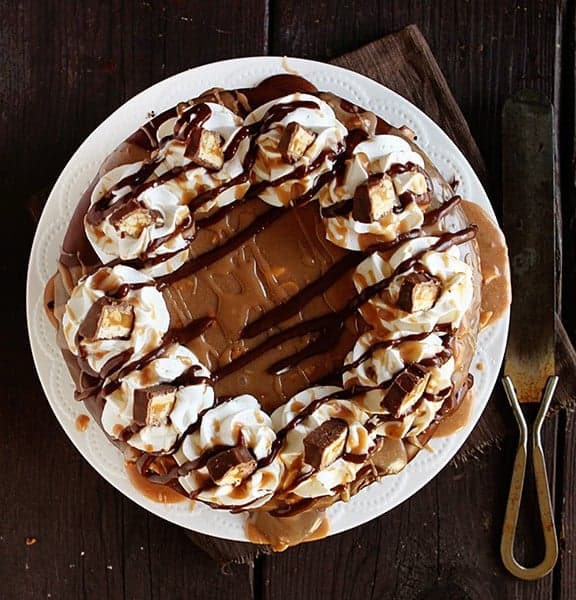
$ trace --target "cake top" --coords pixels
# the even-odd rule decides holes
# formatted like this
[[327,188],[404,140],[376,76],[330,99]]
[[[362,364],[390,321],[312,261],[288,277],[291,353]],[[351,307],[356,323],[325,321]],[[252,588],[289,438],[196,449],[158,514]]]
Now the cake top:
[[212,90],[149,121],[112,155],[81,202],[69,228],[61,258],[63,298],[60,318],[63,350],[76,380],[78,398],[87,402],[110,437],[135,450],[141,475],[218,508],[264,512],[283,517],[344,499],[378,477],[401,470],[432,433],[440,416],[456,407],[472,382],[468,374],[478,326],[479,280],[474,227],[467,224],[456,196],[413,140],[410,130],[396,130],[371,114],[294,76],[277,76],[250,90]]

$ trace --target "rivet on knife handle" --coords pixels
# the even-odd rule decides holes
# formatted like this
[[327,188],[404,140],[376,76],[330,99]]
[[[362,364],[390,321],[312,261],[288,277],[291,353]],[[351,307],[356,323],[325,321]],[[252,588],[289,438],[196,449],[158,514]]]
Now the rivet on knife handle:
[[558,558],[558,543],[555,529],[553,512],[545,463],[541,440],[541,427],[551,402],[558,380],[557,376],[549,377],[542,395],[542,401],[532,430],[532,457],[540,516],[545,546],[545,554],[541,564],[528,568],[519,564],[514,555],[514,546],[525,475],[528,451],[528,429],[512,380],[505,375],[502,380],[506,393],[520,430],[520,435],[506,510],[501,545],[501,557],[506,568],[515,576],[521,579],[530,580],[541,578],[552,570]]

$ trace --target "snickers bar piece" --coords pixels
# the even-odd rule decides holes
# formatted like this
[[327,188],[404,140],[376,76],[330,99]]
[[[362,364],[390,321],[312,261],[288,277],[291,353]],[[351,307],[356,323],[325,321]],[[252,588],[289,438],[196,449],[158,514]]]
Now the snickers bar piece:
[[345,421],[338,419],[330,419],[322,424],[307,435],[303,441],[305,453],[304,457],[304,461],[315,469],[320,470],[325,468],[331,464],[342,455],[347,440],[348,430],[348,426]]
[[440,294],[441,288],[441,283],[439,279],[424,272],[417,272],[407,275],[404,279],[401,286],[397,303],[398,307],[407,312],[413,313],[428,310],[433,307]]
[[381,405],[393,414],[396,419],[406,415],[424,393],[430,377],[430,373],[423,366],[416,364],[411,364],[397,375],[388,389]]
[[391,212],[394,207],[397,203],[397,199],[393,182],[390,176],[386,174],[375,174],[370,176],[365,183],[357,187],[354,195],[352,216],[354,220],[359,222],[368,223],[376,221],[380,219],[385,215]]
[[206,465],[210,476],[216,485],[228,485],[237,486],[254,472],[257,467],[256,461],[248,448],[244,446],[235,446],[217,454],[209,459]]
[[96,301],[89,310],[84,320],[78,330],[78,335],[83,338],[89,341],[102,340],[121,339],[125,340],[130,338],[134,323],[134,309],[131,304],[125,301],[114,299],[104,296]]
[[295,122],[291,122],[285,128],[278,145],[278,150],[282,156],[283,160],[292,164],[296,162],[303,157],[306,151],[312,144],[316,138],[316,134]]
[[195,164],[210,170],[218,170],[222,168],[224,161],[224,156],[223,147],[224,141],[222,137],[219,133],[196,127],[190,133],[184,155],[188,158]]
[[170,414],[174,406],[176,398],[176,388],[168,384],[160,384],[146,388],[135,390],[134,395],[133,417],[136,424],[143,427],[147,425],[154,427],[165,425]]
[[120,205],[110,216],[109,220],[113,227],[123,236],[127,235],[137,239],[147,227],[153,225],[157,227],[163,225],[163,219],[158,211],[152,211],[142,205],[135,199],[132,199]]
[[429,204],[431,199],[430,191],[426,173],[416,165],[412,163],[407,163],[407,169],[403,171],[394,174],[393,180],[396,193],[399,197],[404,205],[409,202],[413,201],[422,206]]

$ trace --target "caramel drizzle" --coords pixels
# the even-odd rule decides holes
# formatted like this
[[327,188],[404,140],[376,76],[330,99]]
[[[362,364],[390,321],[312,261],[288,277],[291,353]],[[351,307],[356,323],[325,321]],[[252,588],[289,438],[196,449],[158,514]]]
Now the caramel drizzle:
[[177,281],[190,275],[212,264],[243,245],[247,241],[281,217],[284,213],[283,209],[279,208],[275,208],[268,211],[254,220],[251,225],[246,228],[223,244],[196,258],[189,261],[178,270],[158,278],[157,281],[167,284]]
[[[222,378],[248,363],[254,357],[285,340],[312,333],[327,333],[306,348],[269,367],[276,373],[306,358],[326,350],[339,339],[344,320],[353,314],[357,308],[387,287],[395,276],[410,269],[428,251],[441,251],[453,245],[467,242],[475,236],[476,228],[470,227],[459,232],[443,234],[434,245],[410,258],[397,267],[392,276],[367,288],[350,301],[344,309],[291,327],[267,339],[264,343],[218,370],[213,379]],[[364,259],[366,254],[352,254],[331,267],[322,277],[305,288],[287,302],[245,328],[243,335],[253,337],[291,316],[318,294],[324,291],[346,272]],[[280,217],[282,209],[273,209],[258,218],[248,227],[223,245],[193,260],[180,270],[178,279],[204,268],[235,249]],[[147,183],[156,166],[154,162],[144,163],[138,172],[122,180],[93,206],[103,220],[113,196],[113,192],[127,185],[138,187],[128,196],[136,196],[149,187],[163,183],[196,166],[178,167]],[[237,151],[242,140],[258,131],[263,131],[298,107],[316,108],[317,104],[307,101],[274,105],[260,123],[240,129],[229,142],[225,151],[225,160],[229,160]],[[329,399],[349,398],[361,391],[357,387],[314,400],[278,433],[268,456],[258,461],[258,469],[272,463],[278,453],[288,432]],[[272,182],[263,182],[248,189],[246,198],[256,197],[268,187],[281,185],[285,181],[303,177],[317,168],[327,158],[348,157],[353,146],[363,139],[360,135],[358,140],[351,138],[343,156],[341,147],[335,151],[322,153],[310,167],[300,167],[293,172]],[[195,198],[189,205],[191,213],[230,187],[246,182],[255,159],[255,136],[243,164],[244,172],[226,183]],[[182,123],[183,115],[178,119],[174,128],[174,138],[186,137],[189,127],[200,126],[210,115],[210,110],[204,111],[201,104],[183,113],[194,118],[186,123]],[[154,475],[149,479],[162,483],[202,467],[212,455],[221,450],[217,447],[163,476]],[[336,176],[342,174],[343,161],[337,161],[332,170],[320,176],[312,189],[294,202],[294,206],[300,206],[313,199],[320,189]],[[439,208],[425,214],[424,225],[434,224],[461,200],[456,196]],[[176,443],[172,451],[176,451],[186,437],[198,429],[206,412],[230,398],[218,398],[214,406],[204,410]],[[375,344],[354,363],[359,364],[378,347],[426,337],[430,332]],[[399,236],[392,244],[380,244],[370,248],[368,252],[388,250],[409,239],[423,234],[421,230]],[[139,361],[132,363],[119,371],[118,380],[128,367],[139,368],[164,352],[168,344],[164,344]],[[322,217],[338,216],[350,211],[350,200],[322,210]],[[202,220],[202,226],[210,226],[227,215],[233,204]],[[203,378],[187,372],[178,379],[185,381],[211,382],[210,378]],[[361,465],[367,456],[344,453],[342,458]],[[173,233],[153,242],[146,252],[151,252],[177,234]],[[211,324],[209,318],[198,325],[199,335]],[[182,224],[179,232],[193,225],[191,218]],[[173,280],[169,275],[159,279],[160,286]],[[183,249],[153,259],[166,260]],[[137,264],[150,265],[150,257],[142,257]],[[353,363],[344,366],[343,371],[354,367]],[[195,371],[197,366],[188,370]],[[408,199],[402,199],[404,205]]]
[[334,284],[340,277],[363,261],[366,257],[375,252],[385,252],[393,250],[409,240],[423,236],[423,231],[416,229],[400,235],[393,241],[370,246],[364,253],[350,253],[338,262],[334,264],[319,278],[301,290],[287,301],[279,305],[245,327],[241,334],[242,338],[252,338],[266,331],[299,312],[305,305]]
[[[396,175],[410,171],[415,170],[423,174],[426,180],[427,192],[419,195],[409,191],[408,190],[399,195],[400,205],[393,208],[393,212],[396,214],[403,212],[408,205],[412,203],[429,203],[429,194],[432,190],[432,185],[428,174],[422,169],[413,163],[409,162],[405,164],[399,163],[394,163],[385,172],[385,174],[392,175]],[[326,207],[322,207],[320,212],[323,218],[333,218],[347,216],[352,212],[354,202],[353,198],[348,198]],[[426,225],[434,223],[452,208],[453,204],[446,206],[447,202],[439,209],[426,213],[424,218],[424,224]],[[427,222],[426,215],[429,215]]]
[[435,224],[447,214],[456,206],[460,203],[462,199],[460,195],[455,195],[436,209],[426,212],[424,216],[423,226],[429,226]]
[[426,253],[432,251],[442,252],[454,245],[466,243],[475,237],[477,229],[475,225],[456,232],[447,232],[441,235],[437,241],[429,247],[415,254],[398,265],[391,276],[366,288],[351,299],[345,307],[338,311],[320,316],[297,324],[270,336],[259,345],[221,367],[214,374],[214,379],[219,380],[242,368],[267,351],[288,340],[319,332],[325,332],[338,327],[348,318],[354,314],[358,308],[388,287],[395,277],[413,268]]
[[[416,341],[421,341],[425,339],[430,335],[436,333],[452,333],[452,328],[450,324],[440,324],[435,326],[432,330],[416,334],[411,334],[401,337],[393,339],[379,341],[373,344],[355,360],[342,366],[342,368],[336,373],[340,374],[356,368],[371,357],[378,349],[393,348],[405,342]],[[437,361],[431,362],[433,359],[423,359],[418,363],[427,366],[440,366]],[[443,345],[448,346],[452,341],[452,335],[446,335],[443,340]],[[445,355],[442,353],[442,361]],[[450,352],[448,358],[453,354]]]
[[[272,107],[260,122],[240,128],[229,142],[225,150],[224,161],[230,160],[234,156],[243,140],[252,135],[250,146],[244,159],[242,172],[230,180],[197,196],[187,204],[188,208],[192,215],[202,206],[212,201],[228,189],[248,182],[257,154],[257,135],[267,130],[276,122],[298,108],[318,108],[317,104],[310,101],[297,101],[290,103],[280,104]],[[139,195],[148,188],[163,184],[197,166],[193,163],[182,167],[176,167],[153,180],[140,183],[140,172],[144,169],[145,165],[134,175],[123,179],[89,210],[89,215],[88,221],[101,222],[112,209],[116,210],[116,205],[110,206],[113,191],[130,184],[133,179],[139,184],[132,192],[121,199],[121,203]],[[278,186],[294,179],[302,179],[315,171],[327,160],[335,160],[344,150],[344,146],[339,146],[334,150],[326,149],[309,165],[301,165],[289,173],[275,180],[252,185],[245,194],[245,200],[257,197],[269,188]],[[202,256],[187,265],[187,269],[175,271],[166,281],[174,281],[187,276],[207,266],[240,246],[261,230],[257,222],[252,226],[241,232],[226,244],[213,250],[212,258]],[[185,220],[185,225],[180,225],[178,230],[160,239],[152,241],[143,255],[138,259],[125,262],[135,268],[144,268],[161,263],[181,252],[184,248],[150,258],[150,253],[191,226],[191,222]],[[337,173],[338,169],[334,168],[320,176],[310,190],[292,202],[292,206],[302,206],[311,201],[321,188],[329,182]],[[224,207],[204,220],[204,226],[208,226],[224,217],[237,203],[231,203],[230,208]],[[202,116],[193,121],[193,126],[200,126],[205,120]],[[277,219],[272,218],[262,226],[267,226]],[[177,122],[174,129],[179,131],[178,126]],[[193,240],[191,236],[187,245]]]
[[[134,352],[130,349],[112,358],[105,366],[99,376],[99,380],[94,382],[86,392],[77,396],[77,400],[83,400],[101,393],[105,396],[110,395],[120,387],[124,377],[135,370],[141,370],[152,361],[161,357],[172,344],[177,343],[183,344],[201,335],[214,323],[214,319],[210,317],[205,317],[194,320],[185,327],[172,330],[169,335],[165,337],[161,344],[137,360],[127,363]],[[105,386],[104,380],[113,377]]]
[[[309,101],[297,101],[273,106],[259,123],[240,128],[229,142],[225,151],[225,160],[232,158],[245,138],[252,134],[251,146],[243,162],[243,172],[228,182],[196,197],[188,206],[191,212],[218,196],[227,188],[247,181],[257,153],[256,134],[267,130],[276,122],[298,108],[318,108],[317,103]],[[131,198],[136,197],[148,188],[165,183],[192,168],[197,168],[194,164],[174,168],[151,181],[147,181],[160,161],[159,157],[151,161],[144,162],[136,173],[123,178],[90,208],[87,214],[87,221],[97,223],[102,221],[112,209],[111,205],[115,192],[125,187],[132,188],[131,192],[119,201],[124,202]],[[175,279],[179,279],[208,266],[239,247],[282,215],[282,209],[273,209],[259,217],[248,227],[221,246],[189,262],[179,271],[157,279],[155,285],[160,288]],[[270,182],[263,182],[250,188],[245,199],[256,197],[269,187],[276,187],[289,180],[302,178],[315,171],[326,159],[334,161],[345,148],[340,147],[335,150],[325,150],[308,166],[302,165],[289,174]],[[184,248],[150,258],[148,254],[194,225],[190,215],[172,233],[152,241],[144,254],[140,258],[123,263],[137,269],[161,263],[181,252]],[[209,107],[203,103],[189,108],[181,114],[174,125],[174,139],[186,138],[191,126],[200,126],[212,115]],[[302,206],[313,199],[319,190],[335,176],[337,168],[320,176],[311,189],[293,202],[293,206]],[[126,352],[120,357],[114,357],[110,362],[110,368],[100,374],[103,381],[119,369],[130,358]],[[129,291],[150,284],[122,284],[111,296],[118,298],[124,297]],[[203,225],[208,226],[223,217],[231,205],[205,219]],[[165,350],[164,344],[150,353],[149,360],[153,360]],[[106,393],[112,393],[120,378],[108,384]],[[130,365],[136,368],[142,368],[146,361]],[[118,259],[106,265],[111,267],[122,262]],[[169,339],[164,342],[169,345]]]
[[353,199],[347,199],[336,203],[327,207],[322,207],[320,212],[323,218],[331,218],[348,215],[352,211],[353,207]]
[[[346,390],[340,390],[315,399],[289,421],[284,427],[279,430],[268,454],[257,462],[257,470],[270,465],[275,459],[281,450],[288,433],[327,402],[333,400],[349,400],[358,395],[378,389],[384,389],[389,385],[388,381],[375,386],[354,386]],[[185,476],[192,471],[203,468],[211,457],[228,447],[220,446],[215,446],[204,451],[198,458],[186,462],[163,475],[152,475],[148,478],[155,483],[164,484],[179,477]],[[443,340],[444,345],[448,348],[452,338],[450,325],[438,325],[431,331],[377,343],[352,364],[346,365],[346,369],[357,366],[379,347],[391,347],[407,341],[420,340],[435,332],[441,332],[448,333]],[[199,413],[197,420],[189,426],[170,451],[173,452],[180,448],[186,437],[196,432],[200,429],[204,415],[214,408],[230,400],[230,397],[222,397],[217,399],[214,405]],[[452,354],[450,350],[446,349],[433,357],[418,362],[425,366],[439,366],[448,360]],[[362,464],[370,454],[357,454],[344,452],[340,458],[356,464]],[[208,480],[207,484],[192,492],[191,497],[196,497],[202,492],[214,486],[213,482]],[[384,421],[395,420],[393,416],[387,415],[378,415],[374,417],[377,421]],[[376,423],[367,423],[366,427],[371,431],[376,427]],[[307,478],[314,473],[310,473],[296,482],[294,485]],[[414,409],[423,401],[422,397],[413,408]]]

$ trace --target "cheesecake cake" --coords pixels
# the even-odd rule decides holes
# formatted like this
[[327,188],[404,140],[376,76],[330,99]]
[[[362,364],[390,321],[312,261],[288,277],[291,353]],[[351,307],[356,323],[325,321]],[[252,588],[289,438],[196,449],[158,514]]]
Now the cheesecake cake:
[[[47,306],[76,389],[75,393],[142,478],[218,509],[249,512],[252,526],[276,549],[306,538],[319,526],[323,509],[387,475],[398,473],[428,442],[441,420],[457,408],[473,383],[469,371],[479,329],[481,278],[475,225],[468,222],[459,197],[417,145],[412,130],[393,127],[379,117],[331,93],[321,92],[300,76],[280,74],[252,88],[234,90],[212,89],[149,120],[108,156],[80,201],[65,235],[56,275],[47,290]],[[298,536],[281,534],[301,523]]]

